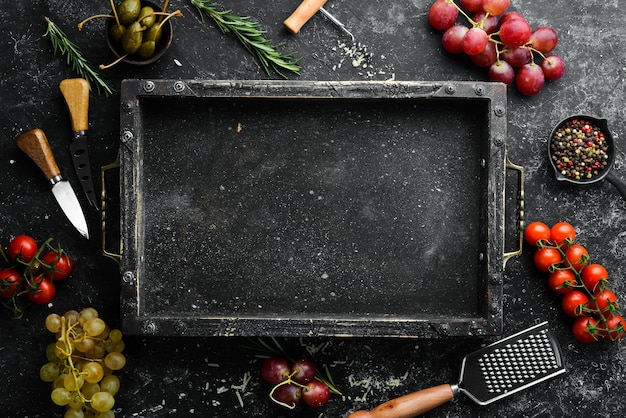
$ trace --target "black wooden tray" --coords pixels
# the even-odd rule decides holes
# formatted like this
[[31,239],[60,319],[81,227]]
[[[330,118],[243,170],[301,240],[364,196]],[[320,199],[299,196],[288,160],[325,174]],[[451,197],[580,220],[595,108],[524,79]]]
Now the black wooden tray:
[[121,92],[121,147],[120,161],[122,316],[125,332],[162,335],[389,336],[429,337],[500,334],[502,330],[502,274],[508,254],[504,249],[504,218],[506,167],[506,87],[497,83],[445,82],[364,82],[124,80]]

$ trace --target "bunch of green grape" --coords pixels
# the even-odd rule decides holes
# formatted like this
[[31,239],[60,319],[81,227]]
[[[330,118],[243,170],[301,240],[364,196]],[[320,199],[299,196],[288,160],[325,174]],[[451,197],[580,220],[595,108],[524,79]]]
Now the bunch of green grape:
[[88,417],[113,418],[115,415],[112,409],[115,403],[115,397],[120,387],[120,379],[113,373],[122,369],[126,363],[126,358],[123,352],[124,344],[122,332],[118,329],[112,329],[99,317],[96,309],[89,307],[79,312],[72,310],[61,316],[55,313],[48,315],[45,321],[45,328],[56,336],[56,341],[48,345],[46,349],[47,362],[40,368],[40,377],[43,381],[52,383],[51,399],[54,404],[66,407],[64,418],[84,418]]

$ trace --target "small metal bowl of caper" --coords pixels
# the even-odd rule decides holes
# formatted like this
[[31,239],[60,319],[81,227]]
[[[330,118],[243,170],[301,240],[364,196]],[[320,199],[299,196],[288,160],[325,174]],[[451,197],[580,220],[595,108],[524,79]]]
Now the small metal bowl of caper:
[[114,19],[109,19],[106,28],[106,40],[109,47],[118,60],[135,65],[149,65],[158,60],[166,51],[172,43],[173,36],[171,22],[169,18],[173,16],[181,16],[179,11],[167,14],[162,7],[148,1],[132,0],[125,0],[114,11]]

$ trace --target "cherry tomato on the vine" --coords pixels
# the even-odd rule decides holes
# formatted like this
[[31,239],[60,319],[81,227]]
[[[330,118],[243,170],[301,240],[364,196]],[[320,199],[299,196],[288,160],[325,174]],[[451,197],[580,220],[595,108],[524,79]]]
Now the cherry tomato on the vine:
[[574,227],[570,224],[566,222],[558,222],[552,226],[551,231],[551,242],[558,246],[562,246],[568,243],[573,243],[576,237],[576,233]]
[[55,286],[50,279],[42,275],[33,278],[34,285],[32,289],[29,289],[27,293],[26,292],[27,297],[32,303],[42,305],[49,303],[54,298],[56,291]]
[[587,289],[591,292],[596,292],[605,285],[608,280],[608,273],[604,266],[600,264],[594,263],[596,264],[590,264],[583,269],[581,274],[581,278],[583,283]]
[[568,247],[565,253],[566,258],[569,262],[572,268],[573,268],[577,271],[581,271],[589,262],[589,257],[588,252],[586,248],[582,246],[577,244],[573,244]]
[[607,319],[606,323],[607,331],[604,336],[606,340],[611,341],[621,341],[626,335],[626,320],[620,315],[614,315]]
[[562,261],[562,256],[559,250],[555,248],[549,247],[544,247],[537,250],[534,255],[534,263],[536,267],[540,270],[545,272],[549,272],[552,265],[559,265]]
[[330,391],[327,385],[319,380],[314,380],[309,383],[302,390],[302,397],[304,401],[308,406],[313,407],[320,407],[326,405],[330,397]]
[[23,283],[21,275],[16,271],[12,269],[4,269],[0,271],[0,298],[10,298],[21,290]]
[[581,316],[585,314],[585,309],[589,301],[589,297],[583,292],[578,290],[573,290],[564,295],[562,301],[562,308],[565,313],[569,316],[573,317],[577,317]]
[[11,259],[15,261],[19,258],[22,262],[27,263],[31,261],[33,257],[37,254],[39,248],[37,242],[31,237],[27,235],[18,235],[12,239],[8,246],[8,254]]
[[601,331],[597,328],[598,322],[594,317],[588,316],[582,316],[575,321],[572,327],[573,334],[576,340],[582,343],[589,344],[603,337]]
[[527,243],[533,246],[537,246],[539,242],[546,242],[550,240],[551,235],[550,228],[545,223],[539,222],[532,222],[525,228],[524,233],[524,237]]
[[604,318],[608,318],[614,314],[617,308],[618,301],[616,296],[613,291],[608,289],[604,289],[600,291],[595,293],[592,301],[590,301],[589,306],[590,309],[597,309]]
[[570,269],[557,269],[552,272],[548,277],[548,285],[552,291],[558,294],[564,294],[569,292],[573,290],[577,285],[577,278],[574,272]]
[[70,274],[72,270],[73,264],[72,259],[64,252],[49,251],[42,257],[42,262],[51,267],[45,271],[45,275],[54,280],[61,280],[67,278]]

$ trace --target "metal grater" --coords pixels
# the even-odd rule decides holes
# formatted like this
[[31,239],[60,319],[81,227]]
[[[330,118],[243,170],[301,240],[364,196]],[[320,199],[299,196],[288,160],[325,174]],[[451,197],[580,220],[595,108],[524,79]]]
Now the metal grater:
[[485,405],[566,372],[562,360],[560,348],[556,340],[547,327],[547,321],[537,325],[492,344],[468,355],[464,358],[460,375],[460,381],[457,388],[453,388],[465,394],[480,405]]

